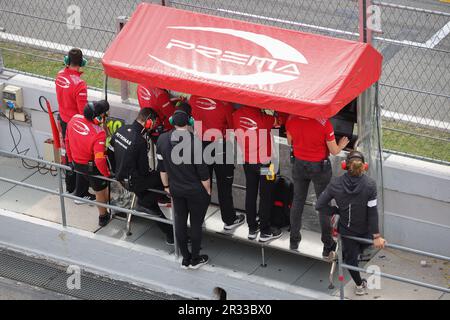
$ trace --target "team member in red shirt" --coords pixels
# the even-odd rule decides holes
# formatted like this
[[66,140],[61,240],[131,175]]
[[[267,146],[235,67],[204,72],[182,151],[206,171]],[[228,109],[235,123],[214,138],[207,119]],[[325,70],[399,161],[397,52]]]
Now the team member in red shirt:
[[[234,177],[234,160],[233,153],[229,153],[227,158],[227,145],[232,146],[227,142],[226,129],[233,129],[233,120],[232,115],[234,109],[231,103],[216,100],[204,97],[195,96],[191,96],[189,100],[192,115],[195,120],[195,130],[203,144],[203,150],[211,150],[210,154],[212,159],[204,159],[208,165],[211,178],[214,170],[217,180],[218,198],[225,231],[230,231],[245,222],[245,216],[241,214],[237,215],[234,206],[232,192],[232,188]],[[228,151],[233,149],[228,148]]]
[[175,111],[175,107],[171,98],[166,90],[154,87],[150,87],[142,85],[138,85],[137,89],[137,93],[139,104],[141,109],[146,108],[151,108],[156,112],[158,116],[158,120],[154,127],[163,132],[157,132],[160,133],[172,130],[173,126],[170,124],[169,120]]
[[[68,53],[64,60],[66,67],[59,72],[55,80],[57,100],[59,107],[59,119],[62,131],[62,136],[65,140],[67,124],[75,114],[82,114],[87,101],[87,86],[85,81],[81,77],[82,73],[79,69],[86,64],[81,49],[73,48]],[[73,192],[75,188],[75,195],[79,197],[83,197],[90,200],[95,200],[95,196],[88,193],[89,185],[77,174],[73,174],[66,172],[66,191]],[[82,202],[75,200],[75,204],[82,204]]]
[[[67,127],[66,144],[68,160],[73,164],[75,170],[82,173],[81,177],[86,180],[96,193],[96,201],[103,203],[107,203],[109,195],[106,181],[91,176],[100,174],[106,177],[110,177],[110,174],[105,153],[105,149],[106,134],[101,125],[104,121],[106,113],[109,109],[109,103],[105,100],[97,102],[89,102],[84,109],[84,116],[77,114],[69,122]],[[104,226],[109,222],[110,216],[105,207],[98,207],[99,213],[99,225]]]
[[[241,106],[233,114],[233,120],[236,138],[244,157],[244,168],[246,179],[246,195],[245,204],[249,229],[248,240],[255,240],[260,229],[261,233],[259,242],[266,242],[280,237],[282,233],[277,229],[271,227],[270,222],[270,217],[272,205],[272,193],[275,180],[274,173],[269,173],[271,167],[272,155],[272,140],[271,129],[276,125],[276,121],[275,117],[265,114],[259,109],[246,106]],[[256,219],[257,215],[256,202],[257,204],[258,187],[260,195],[259,211],[260,223],[260,228]]]
[[[329,119],[312,119],[296,116],[291,116],[288,120],[286,126],[288,141],[292,146],[295,159],[293,166],[294,194],[293,204],[290,215],[290,249],[297,250],[301,239],[302,215],[310,183],[312,180],[317,198],[320,196],[330,182],[332,175],[331,165],[328,157],[330,153],[336,155],[342,151],[347,145],[349,141],[347,137],[342,137],[337,145],[333,127]],[[336,244],[332,238],[330,217],[319,213],[319,218],[321,226],[322,241],[324,245],[323,256],[328,257],[331,252],[335,250]]]

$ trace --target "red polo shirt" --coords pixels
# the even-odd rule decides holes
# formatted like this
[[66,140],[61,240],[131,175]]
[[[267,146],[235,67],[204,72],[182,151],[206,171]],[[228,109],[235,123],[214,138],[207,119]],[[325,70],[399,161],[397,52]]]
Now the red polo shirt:
[[272,151],[272,137],[271,130],[275,123],[275,118],[271,116],[262,113],[260,109],[246,106],[243,106],[233,113],[233,122],[237,141],[244,156],[245,163],[256,164],[265,164],[271,161]]
[[286,123],[286,130],[292,138],[293,149],[294,151],[294,156],[298,159],[306,161],[317,162],[324,160],[329,156],[329,151],[327,145],[327,141],[331,141],[335,140],[334,129],[329,119],[312,119],[295,116],[291,116]]
[[170,97],[167,91],[159,88],[151,87],[146,87],[139,84],[137,88],[137,93],[139,104],[141,108],[152,108],[158,114],[159,120],[156,125],[162,124],[167,131],[173,128],[169,123],[169,119],[173,114],[175,112],[175,108],[170,99]]
[[58,73],[55,81],[57,100],[58,101],[60,117],[64,122],[68,123],[75,114],[82,114],[87,103],[87,86],[85,81],[81,78],[82,72],[66,67]]
[[[195,120],[195,129],[199,137],[203,141],[213,141],[219,138],[225,137],[226,130],[233,128],[233,122],[232,113],[235,111],[230,103],[204,97],[194,96],[190,96],[189,103],[192,109],[192,115]],[[215,129],[214,131],[210,129]]]
[[66,140],[65,140],[68,159],[71,163],[73,161],[79,164],[88,164],[89,161],[95,161],[96,166],[102,175],[108,177],[110,176],[105,154],[106,149],[105,144],[106,138],[106,134],[103,128],[87,120],[81,115],[75,115],[69,122],[67,126]]

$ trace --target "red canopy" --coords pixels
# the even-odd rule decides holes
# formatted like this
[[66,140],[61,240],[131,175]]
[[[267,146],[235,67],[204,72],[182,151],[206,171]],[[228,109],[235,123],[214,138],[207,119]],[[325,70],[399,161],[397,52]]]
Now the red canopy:
[[382,57],[380,53],[367,44],[228,19],[150,4],[140,4],[131,19],[109,47],[103,58],[105,73],[114,78],[237,103],[315,118],[331,117],[380,78]]

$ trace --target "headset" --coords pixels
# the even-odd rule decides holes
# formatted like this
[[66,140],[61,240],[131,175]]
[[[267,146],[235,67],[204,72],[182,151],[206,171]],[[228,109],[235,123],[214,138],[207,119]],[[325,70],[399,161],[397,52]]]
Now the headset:
[[[183,113],[189,116],[188,122],[188,125],[192,127],[194,126],[195,122],[194,118],[188,114],[188,113],[183,110],[176,110],[174,114],[177,113]],[[174,126],[173,120],[173,116],[172,115],[169,119],[169,123],[173,126]]]
[[347,156],[346,160],[345,160],[341,162],[341,166],[343,170],[348,170],[350,165],[350,161],[353,159],[359,159],[363,162],[365,171],[368,171],[369,167],[369,164],[365,162],[365,160],[364,156],[361,152],[357,151],[351,151]]
[[97,116],[95,116],[96,112],[95,111],[94,103],[92,102],[88,102],[88,105],[92,111],[94,115],[94,118],[92,120],[95,125],[99,125],[103,123],[103,117],[99,115]]
[[152,118],[151,119],[152,114],[148,114],[150,115],[146,118],[144,125],[144,129],[149,130],[153,128],[154,124],[154,122]]
[[[64,64],[67,66],[71,65],[70,64],[70,57],[67,55],[65,55],[64,58]],[[81,63],[80,67],[85,67],[87,65],[88,61],[84,58],[83,57]]]

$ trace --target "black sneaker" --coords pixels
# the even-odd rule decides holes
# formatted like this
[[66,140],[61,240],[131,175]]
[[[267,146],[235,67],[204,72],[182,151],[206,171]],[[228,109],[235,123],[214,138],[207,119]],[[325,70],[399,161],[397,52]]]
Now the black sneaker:
[[272,234],[267,234],[261,233],[259,240],[259,242],[266,242],[274,240],[281,237],[282,235],[282,231],[278,229],[273,229],[271,233]]
[[330,254],[336,250],[337,244],[335,241],[331,247],[326,247],[324,246],[322,254],[323,258],[327,258],[327,260],[330,256]]
[[256,239],[258,234],[260,230],[258,226],[255,230],[249,229],[248,239],[250,240],[254,240]]
[[229,231],[230,231],[239,226],[245,223],[245,215],[241,214],[238,214],[233,224],[228,225],[224,225],[224,230]]
[[294,240],[292,240],[291,238],[290,243],[289,249],[292,250],[298,250],[299,245],[300,241]]
[[107,225],[109,222],[111,218],[111,215],[108,211],[105,215],[99,216],[99,226],[103,227]]
[[183,259],[182,262],[181,268],[184,269],[189,269],[189,268],[191,264],[191,260],[190,258],[188,259]]
[[[81,198],[92,201],[95,201],[96,200],[96,196],[92,194],[90,194],[90,193],[82,197],[79,198]],[[80,205],[87,204],[92,206],[92,204],[87,203],[81,200],[74,200],[74,203],[78,205]]]
[[189,267],[191,269],[197,269],[201,267],[203,265],[207,264],[209,260],[209,257],[206,255],[200,255],[199,258],[195,259],[196,260],[192,259],[191,262],[191,263]]

